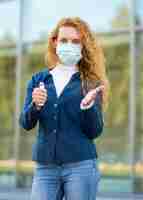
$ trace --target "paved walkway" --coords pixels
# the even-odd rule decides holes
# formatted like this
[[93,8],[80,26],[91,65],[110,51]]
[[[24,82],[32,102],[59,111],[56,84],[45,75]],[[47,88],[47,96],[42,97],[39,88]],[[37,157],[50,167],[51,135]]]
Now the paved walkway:
[[[0,189],[0,200],[30,200],[29,196],[30,194],[30,190],[26,190],[14,189],[10,189],[8,190],[4,189],[4,190]],[[115,194],[98,194],[97,200],[143,200],[143,195],[134,195],[134,196],[130,194],[118,194],[118,195],[114,193]]]

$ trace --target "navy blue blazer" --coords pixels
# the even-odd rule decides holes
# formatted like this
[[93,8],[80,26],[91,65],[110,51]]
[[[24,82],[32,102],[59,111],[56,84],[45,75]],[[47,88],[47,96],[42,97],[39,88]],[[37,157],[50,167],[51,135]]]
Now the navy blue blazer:
[[[23,108],[20,114],[19,119],[20,126],[27,130],[29,130],[35,127],[38,122],[38,128],[36,134],[36,139],[32,146],[32,160],[43,163],[55,163],[59,164],[84,160],[88,159],[97,158],[96,146],[93,140],[102,134],[104,124],[103,119],[102,107],[101,105],[102,95],[100,91],[96,96],[95,103],[89,109],[85,110],[80,110],[80,103],[84,96],[82,92],[81,85],[80,72],[75,72],[72,76],[70,80],[63,90],[58,98],[52,75],[47,67],[42,70],[33,74],[31,80],[28,81],[27,92]],[[48,96],[47,100],[44,105],[40,110],[37,110],[35,105],[32,101],[32,92],[34,87],[38,87],[40,81],[44,81],[45,86]]]

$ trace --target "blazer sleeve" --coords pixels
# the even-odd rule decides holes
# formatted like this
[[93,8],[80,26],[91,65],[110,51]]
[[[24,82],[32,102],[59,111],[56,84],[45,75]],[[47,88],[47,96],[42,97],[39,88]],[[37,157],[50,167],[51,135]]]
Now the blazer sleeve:
[[37,110],[36,106],[32,101],[32,93],[34,86],[34,78],[32,75],[32,79],[28,81],[26,95],[23,108],[20,114],[19,119],[19,123],[21,127],[27,130],[29,130],[35,127],[39,118],[40,114],[40,110]]
[[83,131],[87,136],[90,139],[94,139],[100,136],[103,130],[104,124],[102,108],[101,102],[102,104],[102,93],[101,91],[97,93],[94,103],[90,108],[83,110],[81,110],[81,127]]

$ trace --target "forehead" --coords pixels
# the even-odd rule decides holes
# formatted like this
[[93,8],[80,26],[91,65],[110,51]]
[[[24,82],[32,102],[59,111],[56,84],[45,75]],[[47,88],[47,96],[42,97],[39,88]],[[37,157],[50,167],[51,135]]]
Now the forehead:
[[60,37],[73,38],[78,38],[79,39],[80,38],[80,34],[78,30],[75,28],[71,26],[62,26],[64,27],[60,27],[58,37],[62,38]]

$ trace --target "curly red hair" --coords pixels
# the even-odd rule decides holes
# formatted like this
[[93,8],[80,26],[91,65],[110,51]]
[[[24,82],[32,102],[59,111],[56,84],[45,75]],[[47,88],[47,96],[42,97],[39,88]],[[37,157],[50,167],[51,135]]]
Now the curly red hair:
[[103,51],[103,48],[99,45],[99,41],[97,39],[95,35],[95,32],[92,31],[87,23],[78,17],[70,17],[66,18],[62,18],[51,33],[48,38],[48,45],[45,58],[46,65],[47,65],[49,69],[54,68],[59,60],[56,54],[56,48],[54,43],[54,39],[58,37],[59,29],[64,26],[70,26],[75,28],[79,31],[83,48],[82,49],[82,58],[77,65],[80,72],[81,80],[83,80],[82,83],[84,83],[86,79],[86,81],[88,90],[89,90],[96,87],[97,81],[100,81],[101,84],[104,84],[105,88],[104,92],[103,93],[103,107],[104,111],[107,108],[109,96],[109,81],[107,78],[105,67],[105,59]]

